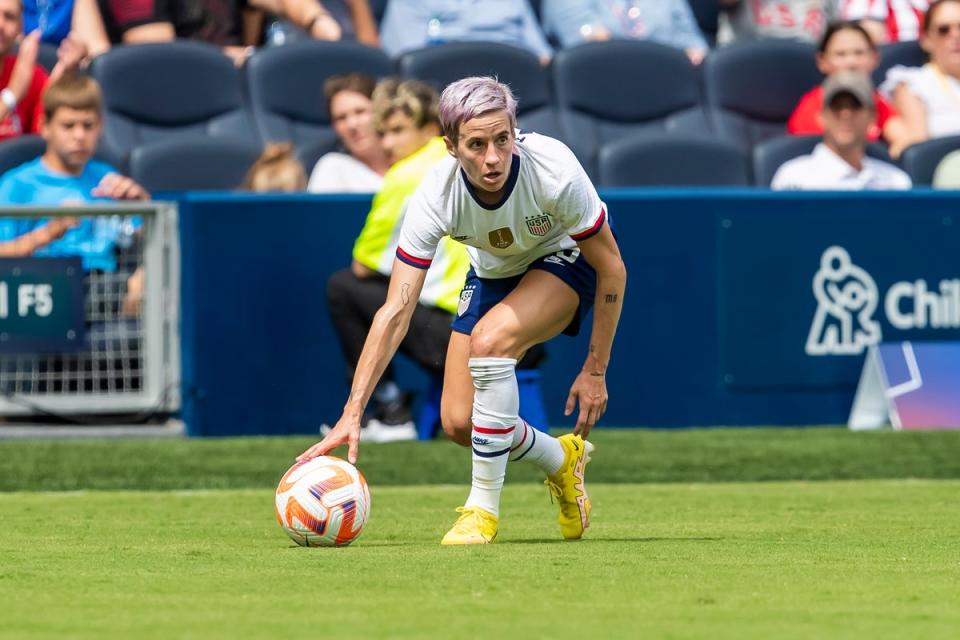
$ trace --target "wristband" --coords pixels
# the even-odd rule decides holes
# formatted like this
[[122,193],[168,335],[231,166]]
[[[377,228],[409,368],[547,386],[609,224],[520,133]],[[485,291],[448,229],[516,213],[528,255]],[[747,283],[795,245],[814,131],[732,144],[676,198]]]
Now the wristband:
[[0,91],[0,101],[6,106],[9,111],[15,111],[18,102],[16,96],[12,90],[7,87],[1,90]]

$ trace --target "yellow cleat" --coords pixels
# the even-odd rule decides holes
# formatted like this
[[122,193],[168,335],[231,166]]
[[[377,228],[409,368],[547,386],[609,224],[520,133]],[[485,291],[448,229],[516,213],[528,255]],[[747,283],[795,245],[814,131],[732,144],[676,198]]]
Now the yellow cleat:
[[565,459],[562,467],[555,475],[549,476],[545,483],[559,503],[559,522],[561,533],[565,539],[580,539],[585,529],[589,527],[589,521],[592,505],[585,487],[584,478],[586,464],[590,461],[590,455],[594,448],[593,444],[576,435],[567,434],[558,438],[565,451]]
[[457,512],[461,514],[453,526],[442,539],[441,545],[456,545],[485,544],[492,543],[497,535],[498,517],[478,507],[457,507]]

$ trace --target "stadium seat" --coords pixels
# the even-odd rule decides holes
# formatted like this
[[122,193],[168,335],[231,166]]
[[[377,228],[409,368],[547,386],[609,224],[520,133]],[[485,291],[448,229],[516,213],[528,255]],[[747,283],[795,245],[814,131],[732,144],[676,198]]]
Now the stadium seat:
[[604,144],[637,133],[664,131],[694,134],[709,131],[701,105],[697,70],[681,50],[651,42],[621,40],[600,43],[591,43],[557,52],[553,64],[555,85],[562,138],[575,152],[589,174],[595,174],[598,150]]
[[900,159],[902,168],[909,174],[915,185],[931,185],[938,165],[945,156],[954,151],[960,149],[960,136],[948,136],[950,137],[937,138],[913,145],[904,150]]
[[133,149],[152,142],[177,138],[188,139],[210,136],[226,136],[252,144],[259,143],[251,119],[244,105],[239,72],[231,60],[216,47],[192,41],[115,47],[95,59],[91,71],[102,87],[104,99],[104,126],[101,144],[107,156],[122,165]]
[[0,175],[43,154],[46,147],[45,141],[38,135],[24,135],[0,142]]
[[240,187],[247,172],[260,153],[260,146],[249,142],[224,138],[200,136],[192,139],[177,139],[149,144],[134,149],[130,156],[130,177],[152,192],[199,190],[233,190]]
[[705,90],[709,116],[714,132],[746,150],[765,139],[785,133],[787,121],[802,95],[821,82],[822,77],[815,65],[815,50],[812,45],[784,40],[763,40],[729,45],[713,52],[704,60]]
[[[752,165],[754,184],[761,187],[769,187],[779,167],[787,161],[800,156],[810,154],[818,143],[823,139],[819,136],[799,136],[783,135],[763,141],[752,149]],[[866,151],[869,156],[889,163],[893,162],[884,144],[879,142],[868,145]]]
[[392,74],[392,63],[383,51],[350,42],[300,41],[280,47],[269,48],[254,55],[246,64],[245,73],[254,117],[263,140],[269,142],[292,142],[299,147],[335,141],[336,137],[332,129],[323,90],[324,81],[330,76],[352,72],[365,73],[378,78]]
[[879,64],[873,75],[873,82],[879,86],[884,80],[888,70],[894,66],[901,65],[911,67],[921,67],[927,62],[927,55],[917,41],[909,41],[884,45],[879,48],[880,59]]
[[599,152],[598,186],[609,187],[659,186],[745,186],[750,185],[745,155],[736,145],[713,138],[696,137],[674,134],[659,133],[647,135],[640,135],[607,144]]
[[518,120],[522,128],[553,136],[559,136],[560,132],[555,110],[551,100],[548,73],[540,63],[536,55],[526,50],[504,44],[480,42],[446,43],[445,44],[408,52],[399,58],[398,69],[403,76],[421,79],[432,84],[440,91],[452,82],[468,76],[481,75],[493,75],[509,85],[518,99]]

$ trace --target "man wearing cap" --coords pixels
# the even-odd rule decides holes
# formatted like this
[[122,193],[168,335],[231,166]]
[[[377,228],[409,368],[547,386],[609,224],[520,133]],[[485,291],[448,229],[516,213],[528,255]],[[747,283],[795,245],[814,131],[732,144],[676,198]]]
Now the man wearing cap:
[[770,187],[775,190],[902,190],[911,188],[912,184],[908,175],[892,164],[868,157],[865,152],[870,128],[876,115],[873,84],[866,75],[855,72],[841,72],[829,77],[823,84],[823,107],[820,113],[824,129],[823,141],[816,146],[811,154],[793,159],[783,164],[774,177]]

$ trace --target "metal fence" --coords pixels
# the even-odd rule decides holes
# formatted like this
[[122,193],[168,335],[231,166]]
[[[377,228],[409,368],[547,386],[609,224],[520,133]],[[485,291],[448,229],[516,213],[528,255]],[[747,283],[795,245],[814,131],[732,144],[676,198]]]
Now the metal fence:
[[[107,238],[111,246],[98,248],[116,261],[107,266],[84,263],[83,273],[84,341],[70,352],[52,352],[0,353],[0,415],[168,413],[179,409],[179,253],[176,206],[168,203],[98,205],[66,208],[0,207],[0,221],[35,222],[37,218],[69,218],[95,226],[98,238]],[[35,260],[43,260],[43,251],[37,251]]]

